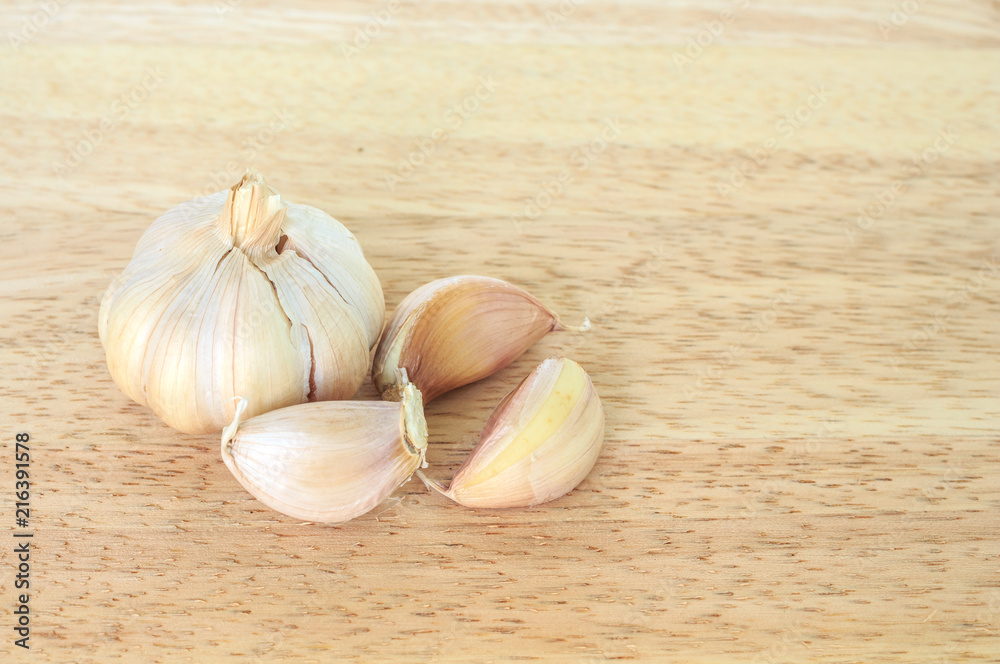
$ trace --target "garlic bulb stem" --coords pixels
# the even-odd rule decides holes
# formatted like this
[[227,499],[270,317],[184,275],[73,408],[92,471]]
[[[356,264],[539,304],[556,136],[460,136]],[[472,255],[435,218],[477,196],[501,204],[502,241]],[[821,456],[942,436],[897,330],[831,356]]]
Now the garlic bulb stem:
[[250,256],[256,264],[265,252],[276,251],[280,233],[280,228],[285,218],[286,209],[282,204],[279,195],[270,188],[257,171],[247,171],[241,181],[228,191],[226,202],[219,220],[220,228],[233,239],[234,246]]

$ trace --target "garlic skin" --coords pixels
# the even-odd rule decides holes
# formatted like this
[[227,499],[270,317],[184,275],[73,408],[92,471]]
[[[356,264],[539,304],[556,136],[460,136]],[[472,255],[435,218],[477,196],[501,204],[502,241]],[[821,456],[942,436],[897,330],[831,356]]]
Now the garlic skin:
[[501,280],[482,276],[462,275],[433,281],[415,290],[402,301],[391,317],[375,355],[372,371],[373,382],[385,399],[396,398],[400,385],[396,379],[396,369],[405,369],[411,382],[417,385],[428,402],[441,394],[489,376],[506,366],[550,331],[565,329],[554,313],[526,291]]
[[357,391],[367,371],[369,354],[381,331],[385,310],[381,285],[353,235],[337,221],[317,208],[285,202],[256,172],[250,171],[230,190],[198,198],[171,209],[155,221],[140,238],[130,263],[108,288],[100,305],[99,332],[113,380],[127,396],[153,410],[166,424],[184,433],[217,433],[234,418],[237,394],[249,398],[248,416],[303,402],[350,398]]
[[419,391],[409,384],[400,402],[333,401],[301,404],[269,412],[241,423],[240,418],[248,402],[240,399],[234,420],[221,436],[222,459],[240,484],[259,500],[278,512],[310,522],[342,523],[370,511],[410,477],[423,462],[428,438]]
[[541,363],[517,388],[505,397],[492,413],[482,431],[479,443],[456,473],[447,489],[432,481],[424,479],[431,486],[461,505],[479,508],[529,507],[550,501],[569,492],[583,480],[594,466],[602,447],[605,418],[601,402],[589,377],[579,364],[566,358],[550,358]]

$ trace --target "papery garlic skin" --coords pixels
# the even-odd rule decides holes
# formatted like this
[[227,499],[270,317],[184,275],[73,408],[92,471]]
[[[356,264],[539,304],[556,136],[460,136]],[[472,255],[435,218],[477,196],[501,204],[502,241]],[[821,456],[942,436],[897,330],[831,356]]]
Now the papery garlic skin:
[[372,371],[373,383],[385,398],[396,398],[399,387],[396,377],[396,369],[404,369],[428,401],[446,392],[489,376],[506,366],[550,331],[564,329],[556,315],[529,293],[502,280],[482,276],[462,275],[433,281],[413,291],[401,302],[390,319],[375,356]]
[[259,500],[278,512],[310,522],[342,523],[368,512],[404,483],[423,462],[428,439],[420,393],[410,384],[401,402],[336,401],[301,404],[277,410],[240,422],[246,400],[241,400],[234,421],[223,433],[221,447],[224,462],[240,484]]
[[430,482],[435,488],[463,506],[486,508],[526,507],[548,502],[569,492],[583,480],[594,466],[602,448],[605,419],[602,404],[590,378],[579,364],[566,358],[550,358],[541,363],[518,387],[501,401],[483,428],[479,443],[456,473],[447,489]]
[[287,203],[256,173],[250,171],[233,189],[180,204],[157,219],[140,239],[130,263],[105,292],[99,316],[99,332],[112,377],[123,393],[151,409],[171,427],[187,433],[218,432],[233,419],[237,394],[249,398],[249,416],[302,402],[349,398],[356,393],[368,369],[369,352],[379,336],[384,318],[384,300],[378,279],[353,235],[337,221],[317,208]]

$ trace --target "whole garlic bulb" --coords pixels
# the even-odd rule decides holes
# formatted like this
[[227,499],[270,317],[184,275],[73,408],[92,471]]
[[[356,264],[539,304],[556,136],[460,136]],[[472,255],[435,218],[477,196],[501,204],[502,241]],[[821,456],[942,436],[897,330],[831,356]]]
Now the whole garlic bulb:
[[237,395],[247,397],[251,405],[247,417],[299,403],[349,398],[356,392],[367,372],[370,351],[381,333],[385,311],[381,285],[353,235],[337,221],[317,208],[285,202],[256,172],[249,171],[232,189],[189,201],[166,212],[140,238],[131,261],[104,293],[99,316],[99,332],[113,380],[126,395],[151,409],[169,426],[187,433],[219,432],[234,419]]

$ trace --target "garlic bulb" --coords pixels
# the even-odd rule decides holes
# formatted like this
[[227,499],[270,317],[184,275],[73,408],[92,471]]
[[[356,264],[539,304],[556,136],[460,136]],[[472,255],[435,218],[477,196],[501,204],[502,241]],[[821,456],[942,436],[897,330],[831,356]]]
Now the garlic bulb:
[[373,401],[336,401],[302,404],[269,412],[241,423],[240,418],[247,404],[245,399],[240,400],[233,422],[223,433],[221,442],[223,461],[243,487],[265,504],[279,512],[302,520],[327,523],[341,523],[368,512],[404,483],[423,462],[427,441],[427,433],[420,393],[411,385],[407,385],[401,402]]
[[541,363],[518,387],[504,398],[491,415],[481,434],[480,442],[456,473],[447,489],[435,482],[424,478],[429,485],[464,506],[492,508],[533,506],[558,498],[576,487],[588,474],[596,462],[603,444],[604,413],[600,400],[589,377],[579,364],[566,358],[550,358]]
[[529,293],[502,280],[479,276],[463,275],[433,281],[410,293],[396,309],[379,344],[372,369],[373,382],[384,398],[395,398],[399,388],[396,378],[396,369],[405,369],[411,382],[415,383],[428,401],[443,393],[489,376],[506,366],[550,331],[565,329],[556,316]]
[[130,263],[104,294],[99,317],[99,332],[112,378],[125,394],[154,411],[167,425],[186,433],[207,433],[221,430],[234,418],[236,395],[249,398],[249,416],[303,402],[350,398],[357,390],[367,371],[370,350],[378,339],[384,318],[384,300],[379,282],[353,235],[337,221],[317,208],[285,202],[256,172],[248,172],[232,189],[190,201],[166,212],[141,236]]

